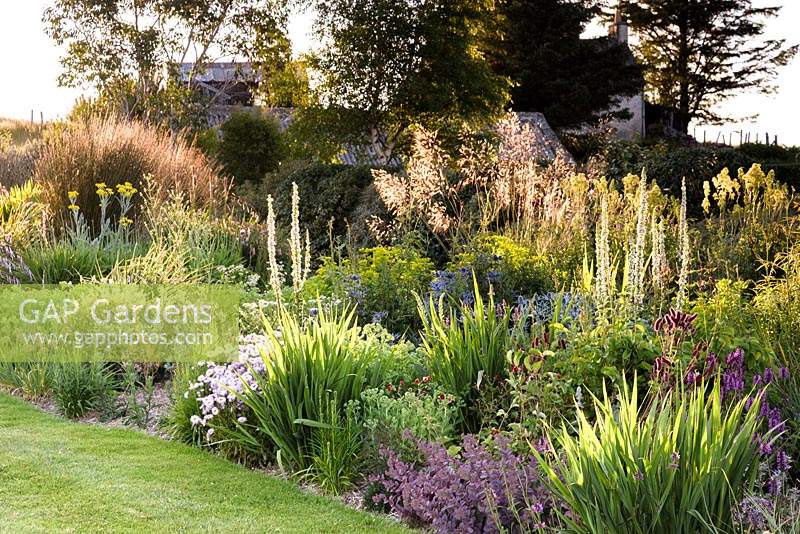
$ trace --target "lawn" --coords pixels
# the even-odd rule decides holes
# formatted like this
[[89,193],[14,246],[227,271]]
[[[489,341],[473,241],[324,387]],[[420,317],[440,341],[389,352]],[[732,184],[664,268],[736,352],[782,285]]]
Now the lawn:
[[44,413],[18,399],[0,393],[0,532],[60,531],[69,532],[403,532],[403,528],[391,520],[352,510],[331,499],[304,493],[293,484],[252,471],[197,449],[152,437],[136,431],[69,422]]

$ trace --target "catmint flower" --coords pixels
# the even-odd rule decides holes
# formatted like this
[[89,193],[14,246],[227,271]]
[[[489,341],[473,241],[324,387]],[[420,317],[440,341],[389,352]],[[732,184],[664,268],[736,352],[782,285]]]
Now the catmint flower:
[[780,379],[782,380],[786,380],[789,378],[790,374],[788,368],[782,366],[782,367],[779,368],[778,374]]
[[495,284],[499,282],[501,277],[501,273],[495,270],[494,270],[487,272],[487,278],[490,283]]
[[638,481],[642,481],[644,478],[644,474],[640,471],[638,469],[634,475],[634,479]]

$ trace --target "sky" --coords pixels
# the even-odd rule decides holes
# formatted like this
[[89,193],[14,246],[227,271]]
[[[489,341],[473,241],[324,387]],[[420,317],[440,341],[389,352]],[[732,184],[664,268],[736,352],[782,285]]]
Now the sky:
[[[69,111],[75,99],[84,92],[80,89],[59,87],[57,81],[60,70],[59,57],[63,52],[45,35],[41,19],[42,10],[51,0],[0,0],[3,16],[0,20],[0,67],[3,73],[0,85],[0,117],[30,119],[32,110],[37,122],[42,115],[47,120],[65,116]],[[724,113],[736,116],[747,116],[756,112],[761,115],[753,122],[727,124],[721,127],[696,125],[695,134],[701,139],[705,129],[707,139],[713,140],[722,133],[726,135],[741,130],[751,133],[753,139],[757,132],[762,140],[768,131],[771,138],[777,135],[780,143],[800,145],[800,56],[782,70],[776,81],[778,92],[769,96],[756,93],[739,95],[725,102],[720,108]],[[754,0],[754,4],[784,5],[780,17],[771,21],[767,28],[767,36],[774,38],[785,38],[791,42],[800,42],[800,34],[796,31],[800,22],[800,0]],[[314,41],[311,32],[311,16],[307,13],[297,13],[290,20],[289,33],[296,51],[301,53],[314,47]],[[734,133],[734,143],[740,134]]]

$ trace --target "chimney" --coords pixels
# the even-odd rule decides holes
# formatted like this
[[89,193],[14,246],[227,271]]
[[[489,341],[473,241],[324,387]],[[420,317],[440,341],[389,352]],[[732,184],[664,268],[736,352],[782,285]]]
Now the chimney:
[[619,6],[616,8],[613,22],[609,27],[609,36],[615,38],[616,41],[623,44],[628,42],[628,25],[621,13],[621,7],[622,1]]

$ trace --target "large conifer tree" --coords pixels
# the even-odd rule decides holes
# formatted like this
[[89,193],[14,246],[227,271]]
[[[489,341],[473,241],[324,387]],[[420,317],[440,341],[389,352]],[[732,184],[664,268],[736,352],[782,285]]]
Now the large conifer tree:
[[689,122],[695,118],[710,123],[719,123],[725,120],[714,108],[716,104],[739,91],[753,88],[762,92],[774,91],[774,87],[771,83],[779,67],[784,65],[796,54],[797,46],[787,46],[784,40],[764,38],[767,20],[778,15],[780,7],[755,7],[751,0],[641,0],[627,3],[624,10],[640,40],[638,53],[644,65],[648,96],[657,103],[676,109],[684,132],[688,131]]

